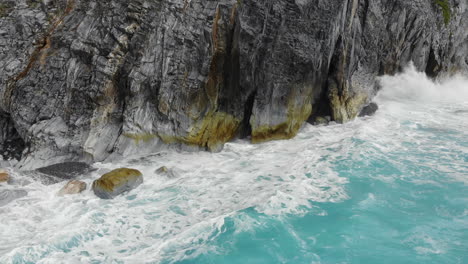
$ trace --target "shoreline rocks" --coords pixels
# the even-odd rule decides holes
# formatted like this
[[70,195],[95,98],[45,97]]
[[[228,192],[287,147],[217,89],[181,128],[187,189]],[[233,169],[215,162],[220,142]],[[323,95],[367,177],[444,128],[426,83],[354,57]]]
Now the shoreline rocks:
[[0,170],[0,183],[4,182],[8,182],[10,180],[10,176],[8,172],[8,171],[1,169]]
[[117,196],[123,193],[131,190],[137,187],[143,183],[143,176],[141,172],[135,169],[125,168],[120,168],[102,175],[99,179],[94,181],[92,187],[93,190],[96,195],[97,196],[103,199],[112,199]]
[[66,180],[70,180],[82,175],[85,175],[95,170],[96,169],[86,163],[80,162],[65,162],[61,163],[55,164],[49,166],[36,169],[38,172],[58,178]]
[[369,116],[373,116],[378,110],[379,108],[377,104],[372,102],[372,103],[369,104],[362,109],[359,115],[359,117]]
[[175,178],[177,177],[177,173],[172,169],[167,168],[166,166],[163,166],[161,167],[155,171],[156,174],[166,176],[168,178]]
[[58,196],[70,195],[74,194],[78,194],[86,190],[87,185],[85,182],[74,180],[72,180],[68,182],[67,183],[58,193]]
[[[103,4],[99,1],[42,1],[47,4],[24,4],[31,1],[4,1],[12,4],[0,19],[0,136],[0,156],[19,160],[17,167],[24,170],[36,168],[38,164],[49,164],[64,160],[79,160],[91,162],[110,162],[135,154],[152,153],[172,148],[180,149],[220,151],[224,143],[238,137],[249,138],[254,143],[294,137],[309,117],[330,116],[332,122],[341,123],[354,119],[378,91],[378,76],[396,74],[412,61],[418,71],[427,73],[431,76],[468,72],[468,11],[466,0],[390,1],[272,1],[266,0],[252,1],[230,0],[196,1],[182,0],[136,1],[112,0]],[[444,10],[435,2],[444,2]]]

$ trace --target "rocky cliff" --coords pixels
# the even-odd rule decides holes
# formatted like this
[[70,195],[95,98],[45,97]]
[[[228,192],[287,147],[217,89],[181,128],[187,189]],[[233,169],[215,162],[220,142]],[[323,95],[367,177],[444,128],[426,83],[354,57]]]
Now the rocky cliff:
[[375,81],[378,75],[396,73],[412,60],[418,69],[432,75],[468,71],[468,3],[464,0],[170,0],[9,0],[0,0],[0,152],[4,157],[21,159],[20,167],[31,168],[67,160],[100,161],[134,153],[144,153],[168,147],[219,151],[225,142],[237,137],[250,137],[253,143],[294,137],[304,122],[327,116],[340,123],[355,118],[379,88]]

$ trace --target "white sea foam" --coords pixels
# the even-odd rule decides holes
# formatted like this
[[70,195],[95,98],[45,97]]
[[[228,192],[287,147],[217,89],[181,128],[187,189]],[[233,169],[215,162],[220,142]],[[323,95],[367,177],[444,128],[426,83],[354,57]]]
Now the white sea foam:
[[[341,202],[349,198],[346,188],[349,179],[338,175],[332,164],[340,160],[349,159],[363,167],[370,166],[368,157],[378,157],[388,155],[406,155],[406,151],[415,149],[425,155],[439,155],[438,163],[424,164],[449,173],[454,181],[468,183],[467,162],[468,80],[459,76],[451,79],[434,82],[411,67],[398,76],[381,78],[382,90],[376,100],[381,108],[374,117],[361,118],[343,125],[314,126],[306,125],[298,136],[292,140],[271,142],[255,145],[241,140],[229,143],[221,153],[183,153],[167,152],[130,158],[117,164],[95,164],[102,171],[122,167],[131,167],[142,170],[146,181],[137,189],[113,200],[99,200],[89,189],[81,195],[59,197],[55,195],[64,183],[46,186],[36,181],[24,184],[25,175],[14,171],[15,184],[7,188],[21,188],[29,192],[27,196],[16,200],[0,208],[0,264],[23,260],[35,263],[88,263],[95,261],[110,263],[117,260],[133,263],[143,260],[155,263],[167,258],[177,261],[186,258],[188,253],[192,256],[218,250],[208,244],[222,233],[226,217],[238,216],[235,224],[240,232],[249,231],[249,227],[260,224],[248,216],[239,217],[243,209],[251,208],[266,215],[304,214],[307,210],[322,215],[328,214],[317,205],[322,202]],[[425,175],[381,176],[378,171],[361,177],[372,177],[390,184],[396,179],[423,181]],[[391,161],[389,165],[402,168],[426,161],[413,154],[405,160]],[[159,175],[154,171],[162,165],[176,170],[177,177],[171,178]],[[100,175],[96,172],[83,180],[89,184]],[[370,196],[367,203],[376,202]],[[441,134],[454,139],[440,138]]]
[[444,103],[455,103],[459,102],[464,103],[468,102],[468,78],[462,75],[457,75],[440,79],[435,81],[427,77],[425,73],[419,72],[415,69],[414,65],[410,64],[403,73],[398,74],[394,76],[384,76],[380,78],[380,83],[383,88],[378,97],[384,100],[410,102],[421,102]]

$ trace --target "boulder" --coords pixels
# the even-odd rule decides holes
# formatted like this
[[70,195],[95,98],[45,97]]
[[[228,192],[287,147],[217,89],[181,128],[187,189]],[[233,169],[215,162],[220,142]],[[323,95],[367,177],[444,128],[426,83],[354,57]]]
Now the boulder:
[[377,111],[378,109],[378,105],[375,103],[370,103],[370,104],[364,107],[361,111],[359,115],[359,117],[370,116],[374,115]]
[[133,189],[140,185],[143,181],[143,176],[141,172],[135,169],[123,168],[119,168],[103,175],[97,180],[93,182],[92,188],[95,194],[99,197],[103,199],[111,199],[122,193]]
[[42,184],[47,185],[55,184],[61,182],[65,180],[72,180],[78,177],[87,175],[96,170],[97,169],[85,163],[81,162],[64,162],[44,167],[29,171],[23,171],[22,173],[30,178],[41,182]]
[[6,170],[0,169],[0,182],[8,182],[10,178],[9,174]]
[[177,177],[177,173],[175,173],[173,169],[170,169],[165,166],[163,166],[161,167],[154,172],[159,175],[163,175],[169,178],[175,178]]
[[68,182],[58,193],[59,196],[69,195],[73,194],[77,194],[82,192],[86,189],[87,185],[85,182],[74,180],[72,180]]

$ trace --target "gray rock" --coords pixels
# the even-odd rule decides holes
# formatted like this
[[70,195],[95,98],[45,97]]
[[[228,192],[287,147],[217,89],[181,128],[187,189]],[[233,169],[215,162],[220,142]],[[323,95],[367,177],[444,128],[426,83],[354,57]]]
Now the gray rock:
[[363,108],[360,113],[359,116],[362,117],[367,116],[371,116],[375,114],[379,108],[377,104],[372,102],[373,103],[371,103]]
[[59,183],[64,181],[65,180],[51,175],[41,173],[37,171],[23,171],[21,172],[24,177],[20,179],[18,179],[18,184],[23,185],[27,185],[34,181],[39,182],[44,185],[51,185]]
[[362,107],[370,102],[375,93],[375,77],[384,74],[395,74],[412,60],[417,69],[433,76],[443,73],[468,72],[468,5],[465,0],[446,0],[450,8],[448,20],[437,1],[421,0],[327,0],[265,0],[249,1],[227,0],[160,0],[114,0],[110,1],[84,0],[61,0],[32,4],[22,0],[12,2],[0,15],[0,146],[0,155],[21,160],[17,167],[29,169],[69,160],[102,161],[132,154],[154,152],[167,147],[221,150],[224,143],[238,136],[250,137],[255,142],[293,137],[309,116],[332,116],[332,121],[345,122],[357,116]]
[[97,169],[85,163],[79,162],[64,162],[36,169],[37,170],[22,171],[22,174],[27,178],[33,180],[38,181],[45,185],[50,185],[65,181],[74,179],[78,177],[90,175],[89,174]]
[[55,177],[60,179],[67,180],[77,178],[75,177],[86,175],[95,170],[96,169],[86,163],[78,162],[65,162],[63,163],[56,164],[36,169],[38,172]]

